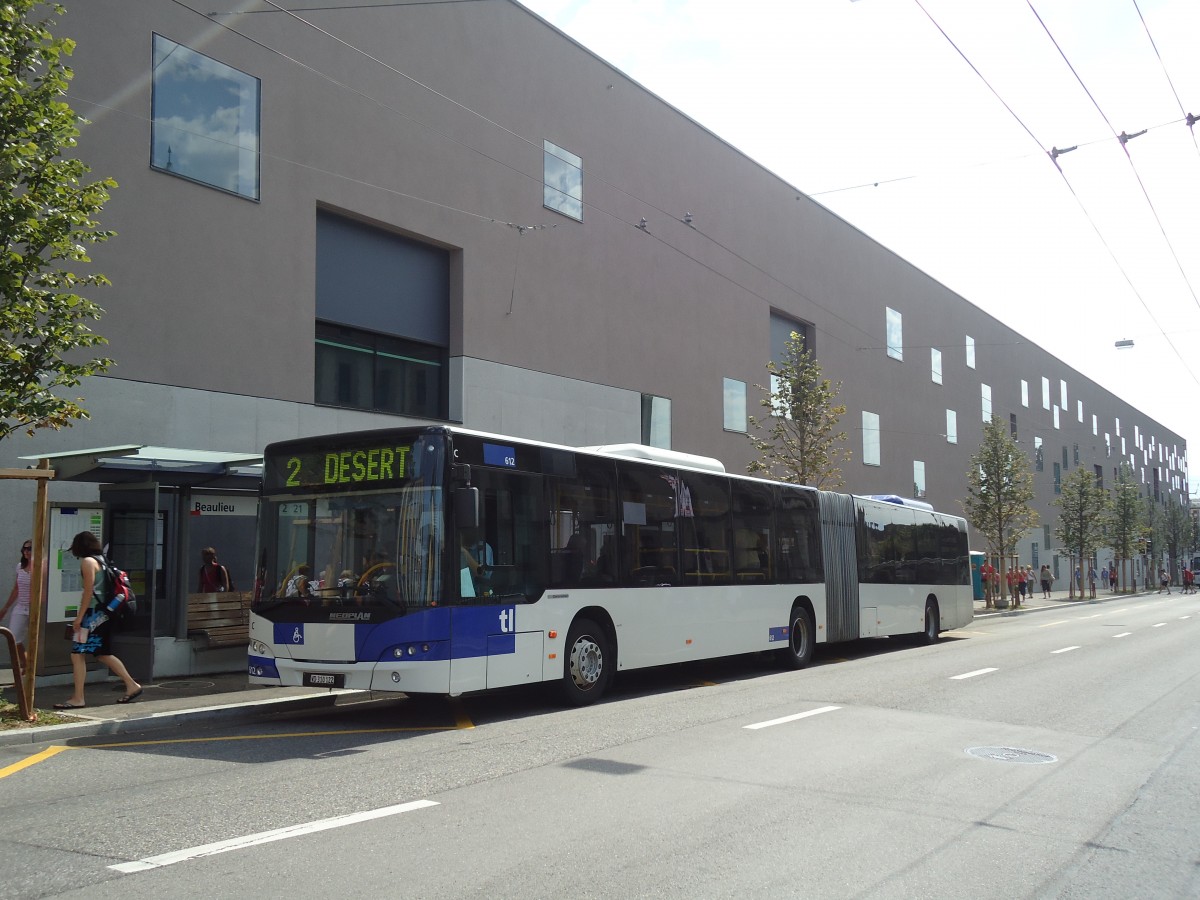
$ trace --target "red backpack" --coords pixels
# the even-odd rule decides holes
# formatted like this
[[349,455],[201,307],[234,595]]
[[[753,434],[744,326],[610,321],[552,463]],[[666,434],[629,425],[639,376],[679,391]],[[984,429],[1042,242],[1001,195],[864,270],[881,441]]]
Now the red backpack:
[[102,607],[112,621],[122,624],[132,620],[137,611],[137,597],[131,586],[128,574],[114,565],[102,555],[93,556],[104,574],[106,586],[101,595],[104,599]]

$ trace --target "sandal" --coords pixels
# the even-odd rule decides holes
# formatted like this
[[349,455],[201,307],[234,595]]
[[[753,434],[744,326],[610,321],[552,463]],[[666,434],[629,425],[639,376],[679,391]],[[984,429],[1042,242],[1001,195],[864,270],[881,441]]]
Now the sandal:
[[57,710],[74,710],[86,708],[86,704],[73,704],[69,702],[55,703],[53,708]]
[[139,698],[143,693],[143,689],[141,688],[132,693],[124,696],[115,702],[119,704],[127,704]]

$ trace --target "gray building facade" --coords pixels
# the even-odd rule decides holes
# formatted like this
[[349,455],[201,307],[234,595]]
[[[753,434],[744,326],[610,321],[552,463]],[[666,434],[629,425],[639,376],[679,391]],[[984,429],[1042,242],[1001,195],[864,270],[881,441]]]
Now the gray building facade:
[[[257,0],[230,2],[222,12],[166,0],[69,0],[54,32],[77,39],[69,103],[88,121],[77,151],[97,175],[120,182],[100,220],[118,235],[92,255],[114,285],[93,295],[108,311],[97,326],[117,366],[79,388],[93,417],[67,430],[8,440],[5,466],[25,457],[125,444],[255,453],[271,441],[311,434],[433,420],[577,446],[639,441],[719,458],[730,471],[744,471],[754,452],[745,433],[781,333],[800,329],[829,377],[841,382],[852,461],[844,467],[847,490],[921,496],[936,507],[960,514],[968,467],[988,415],[1000,416],[1035,460],[1039,511],[1052,524],[1056,480],[1081,465],[1111,481],[1122,459],[1162,503],[1187,501],[1184,440],[903,260],[511,0],[406,3],[333,0],[290,12]],[[156,589],[164,614],[153,628],[161,645],[187,637],[179,600],[200,560],[169,546],[177,532],[167,521]],[[51,484],[51,499],[64,504],[100,501],[96,484],[62,482]],[[1021,543],[1021,562],[1050,562],[1056,542],[1040,528]],[[28,509],[31,486],[0,485],[12,509]],[[160,648],[159,675],[199,666]],[[222,548],[249,580],[250,549]],[[17,548],[26,534],[16,517],[0,545]]]

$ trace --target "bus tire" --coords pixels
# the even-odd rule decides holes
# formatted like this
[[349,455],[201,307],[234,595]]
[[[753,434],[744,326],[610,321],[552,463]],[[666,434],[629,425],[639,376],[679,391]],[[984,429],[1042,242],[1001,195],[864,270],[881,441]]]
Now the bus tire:
[[565,649],[564,672],[562,682],[562,695],[570,705],[579,706],[589,705],[600,698],[610,682],[616,655],[611,651],[607,633],[593,621],[588,619],[577,619],[572,625],[568,633]]
[[815,626],[812,614],[806,607],[798,606],[792,608],[789,627],[788,647],[780,653],[787,668],[802,669],[807,667],[811,661],[816,641]]
[[930,596],[925,603],[925,625],[924,630],[919,636],[919,641],[926,645],[935,643],[939,640],[940,630],[940,616],[937,601]]

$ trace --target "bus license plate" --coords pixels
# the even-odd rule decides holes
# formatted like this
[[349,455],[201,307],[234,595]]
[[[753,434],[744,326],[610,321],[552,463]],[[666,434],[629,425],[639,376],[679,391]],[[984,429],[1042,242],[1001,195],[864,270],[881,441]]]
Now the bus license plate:
[[341,673],[303,673],[302,682],[304,686],[320,687],[327,688],[344,688],[345,680],[345,675]]

